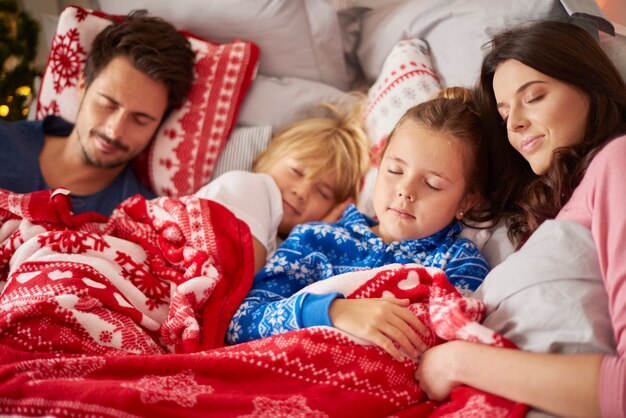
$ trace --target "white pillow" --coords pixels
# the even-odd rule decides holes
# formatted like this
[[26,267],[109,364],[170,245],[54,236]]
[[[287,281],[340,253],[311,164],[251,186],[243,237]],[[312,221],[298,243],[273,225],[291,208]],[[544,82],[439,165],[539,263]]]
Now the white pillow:
[[311,117],[317,105],[321,102],[337,102],[345,96],[345,92],[329,85],[314,81],[288,77],[283,78],[263,76],[259,74],[251,86],[241,106],[238,118],[238,124],[248,126],[270,125],[276,134],[289,125],[299,120]]
[[186,30],[204,38],[216,42],[229,42],[234,38],[241,39],[256,43],[261,50],[260,73],[273,76],[286,77],[296,77],[325,83],[343,90],[349,90],[353,76],[345,60],[341,33],[337,13],[326,0],[258,0],[254,1],[238,0],[183,0],[179,1],[161,0],[107,0],[100,2],[101,9],[107,13],[125,14],[134,9],[147,9],[150,13],[164,18],[182,30]]
[[600,45],[605,52],[614,63],[624,80],[626,80],[626,35],[621,35],[611,36],[604,33],[600,33]]
[[484,300],[487,310],[484,325],[498,332],[524,350],[542,352],[576,353],[585,352],[614,353],[616,345],[608,310],[608,296],[604,287],[596,248],[590,231],[580,224],[569,221],[550,220],[543,223],[520,250],[514,253],[491,271],[472,297]]
[[371,81],[375,80],[380,72],[385,58],[394,45],[403,38],[422,38],[429,44],[433,58],[433,64],[442,78],[442,86],[472,86],[477,78],[482,57],[481,47],[497,32],[504,26],[534,19],[566,20],[568,15],[558,0],[503,0],[499,1],[487,0],[447,0],[422,0],[418,1],[407,1],[375,9],[365,14],[362,21],[361,40],[357,50],[357,54],[366,78]]

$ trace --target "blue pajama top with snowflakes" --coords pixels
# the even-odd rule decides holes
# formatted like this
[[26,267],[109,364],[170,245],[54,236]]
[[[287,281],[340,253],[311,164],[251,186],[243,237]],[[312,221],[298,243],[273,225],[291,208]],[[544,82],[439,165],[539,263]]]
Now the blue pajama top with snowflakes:
[[322,294],[295,293],[310,284],[342,273],[396,263],[418,263],[422,265],[441,268],[447,275],[451,283],[459,289],[473,291],[480,285],[490,268],[473,242],[458,236],[462,228],[460,223],[456,221],[434,235],[420,239],[386,243],[372,232],[371,227],[377,223],[360,212],[351,204],[345,211],[341,220],[335,224],[316,222],[296,226],[274,255],[256,276],[251,290],[231,320],[226,337],[227,344],[235,344],[302,328],[321,325],[332,326],[329,316],[329,307],[334,299],[344,297],[340,293]]

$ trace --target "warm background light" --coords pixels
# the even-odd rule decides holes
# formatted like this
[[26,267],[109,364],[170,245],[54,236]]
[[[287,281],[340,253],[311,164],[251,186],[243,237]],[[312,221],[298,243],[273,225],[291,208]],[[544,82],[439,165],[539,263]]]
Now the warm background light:
[[597,3],[603,11],[606,16],[613,22],[615,22],[621,25],[626,26],[626,0],[596,0]]

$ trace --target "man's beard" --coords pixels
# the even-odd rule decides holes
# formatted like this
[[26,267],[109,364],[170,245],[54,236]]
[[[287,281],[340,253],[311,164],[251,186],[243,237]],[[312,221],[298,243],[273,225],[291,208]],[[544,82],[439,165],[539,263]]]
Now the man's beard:
[[[126,164],[136,156],[134,155],[127,158],[120,158],[120,159],[108,162],[97,160],[91,155],[89,153],[79,133],[78,132],[79,141],[84,159],[86,163],[92,166],[100,168],[117,168]],[[128,151],[128,147],[115,140],[109,138],[92,129],[90,129],[88,137],[96,136],[107,143],[114,146],[124,151]]]

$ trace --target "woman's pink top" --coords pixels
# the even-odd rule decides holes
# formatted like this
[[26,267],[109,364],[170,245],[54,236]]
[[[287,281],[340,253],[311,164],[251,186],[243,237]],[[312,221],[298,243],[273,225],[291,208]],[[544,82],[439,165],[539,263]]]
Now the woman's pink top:
[[600,265],[609,298],[609,311],[617,343],[617,356],[606,356],[601,365],[599,394],[602,417],[626,417],[626,136],[622,136],[607,144],[591,162],[583,179],[568,202],[558,215],[556,219],[576,221],[590,229],[598,250]]

